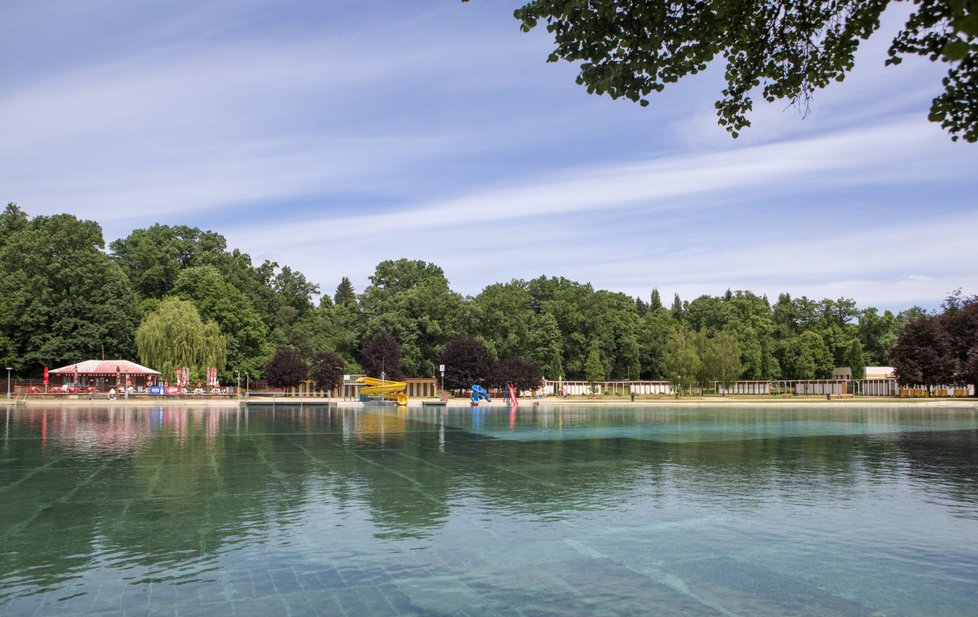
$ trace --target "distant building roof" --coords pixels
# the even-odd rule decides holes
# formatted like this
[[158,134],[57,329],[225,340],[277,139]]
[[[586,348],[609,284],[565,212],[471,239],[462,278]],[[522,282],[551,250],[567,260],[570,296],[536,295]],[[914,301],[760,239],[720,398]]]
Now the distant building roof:
[[80,375],[98,376],[133,375],[161,375],[161,373],[130,361],[122,360],[87,360],[78,363],[50,370],[48,374],[59,375],[72,375],[76,373]]
[[888,379],[894,377],[894,368],[889,366],[882,366],[878,367],[865,367],[865,379]]

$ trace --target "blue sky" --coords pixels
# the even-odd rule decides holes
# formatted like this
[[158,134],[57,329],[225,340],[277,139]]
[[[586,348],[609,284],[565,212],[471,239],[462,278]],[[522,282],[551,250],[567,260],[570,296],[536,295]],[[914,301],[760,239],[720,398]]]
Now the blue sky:
[[712,106],[722,87],[722,66],[668,88],[647,107],[586,94],[569,63],[546,64],[552,41],[544,29],[521,34],[509,0],[330,0],[325,2],[245,0],[130,2],[118,0],[8,0],[0,5],[0,140],[0,200],[16,202],[31,215],[66,212],[102,223],[107,242],[154,223],[191,225],[224,233],[230,247],[298,269],[330,294],[344,275],[361,291],[379,260],[406,257],[434,262],[444,269],[454,290],[473,295],[490,283],[554,274],[644,298],[656,286],[664,298],[722,294],[728,287],[762,293],[855,298],[861,306],[935,308],[950,290],[978,293],[978,145],[953,142],[926,118],[930,99],[940,91],[941,66],[912,59],[897,67],[884,67],[885,50],[904,9],[887,14],[883,31],[863,46],[855,70],[845,82],[817,93],[807,114],[785,104],[756,102],[751,127],[734,141],[717,125]]

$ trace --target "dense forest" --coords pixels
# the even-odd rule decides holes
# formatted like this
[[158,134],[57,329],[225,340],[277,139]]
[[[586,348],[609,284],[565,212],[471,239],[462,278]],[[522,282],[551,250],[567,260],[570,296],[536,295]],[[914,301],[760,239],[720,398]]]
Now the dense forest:
[[[440,266],[404,259],[379,263],[366,288],[358,293],[346,277],[332,295],[293,269],[268,261],[258,264],[238,249],[229,249],[222,235],[192,227],[154,225],[106,245],[99,224],[66,214],[32,217],[11,203],[0,216],[0,352],[17,376],[37,377],[45,366],[56,367],[91,358],[130,359],[166,371],[175,366],[191,366],[198,378],[208,366],[217,366],[224,382],[238,374],[286,381],[309,368],[322,374],[384,370],[412,376],[434,376],[438,363],[452,363],[449,377],[464,382],[501,365],[514,373],[540,371],[549,379],[663,379],[707,382],[740,379],[807,379],[829,377],[834,366],[851,367],[858,378],[864,366],[891,365],[895,359],[891,354],[909,324],[916,339],[906,338],[897,352],[920,366],[913,350],[948,338],[940,326],[954,321],[913,307],[897,314],[859,306],[850,298],[812,300],[783,293],[773,301],[748,291],[727,291],[721,295],[663,301],[655,288],[642,299],[554,276],[490,284],[473,298],[454,293]],[[955,343],[936,366],[945,381],[969,373],[976,328],[966,325],[965,343]],[[973,323],[978,301],[952,296],[945,305],[946,313],[964,314],[963,323]],[[935,376],[930,368],[914,375],[920,383]]]

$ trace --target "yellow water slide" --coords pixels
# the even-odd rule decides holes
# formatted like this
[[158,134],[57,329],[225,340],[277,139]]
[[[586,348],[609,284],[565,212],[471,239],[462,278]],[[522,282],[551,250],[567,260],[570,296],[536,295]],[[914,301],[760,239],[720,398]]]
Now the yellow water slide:
[[385,380],[371,377],[359,377],[356,382],[363,384],[360,390],[360,396],[379,396],[389,394],[393,394],[392,399],[396,401],[399,405],[406,405],[408,402],[408,398],[405,392],[407,386],[406,382]]

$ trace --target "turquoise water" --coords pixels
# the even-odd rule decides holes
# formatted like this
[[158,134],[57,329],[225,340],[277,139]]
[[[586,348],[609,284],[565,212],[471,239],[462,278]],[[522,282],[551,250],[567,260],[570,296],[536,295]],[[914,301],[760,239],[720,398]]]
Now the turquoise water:
[[710,615],[852,615],[978,615],[978,414],[975,410],[816,408],[631,409],[573,407],[377,410],[278,407],[273,409],[7,408],[0,430],[0,615],[348,615]]

